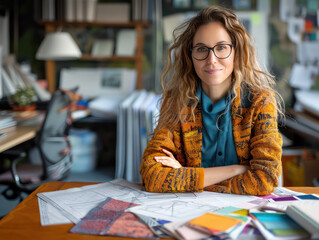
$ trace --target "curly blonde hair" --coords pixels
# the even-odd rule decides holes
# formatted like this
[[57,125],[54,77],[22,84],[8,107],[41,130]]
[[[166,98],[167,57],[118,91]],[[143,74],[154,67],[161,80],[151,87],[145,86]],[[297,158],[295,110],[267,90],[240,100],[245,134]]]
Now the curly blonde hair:
[[[193,121],[195,118],[194,111],[199,101],[196,95],[198,84],[198,79],[193,64],[190,50],[192,46],[193,38],[196,32],[200,26],[213,22],[218,22],[222,24],[230,36],[235,49],[234,68],[232,75],[232,91],[240,86],[250,91],[267,91],[276,98],[269,98],[269,101],[275,100],[277,102],[272,102],[277,108],[278,115],[283,115],[283,109],[282,98],[274,88],[276,84],[274,77],[267,72],[262,71],[257,60],[254,47],[251,42],[253,39],[240,22],[233,11],[220,6],[211,6],[199,12],[198,15],[176,28],[173,33],[174,41],[168,52],[168,62],[161,79],[163,90],[161,101],[164,101],[160,112],[160,116],[156,132],[164,127],[166,127],[171,130],[175,128],[179,121],[184,121],[185,117],[182,113],[182,109],[187,106],[191,107],[192,111]],[[234,100],[237,96],[235,95]]]

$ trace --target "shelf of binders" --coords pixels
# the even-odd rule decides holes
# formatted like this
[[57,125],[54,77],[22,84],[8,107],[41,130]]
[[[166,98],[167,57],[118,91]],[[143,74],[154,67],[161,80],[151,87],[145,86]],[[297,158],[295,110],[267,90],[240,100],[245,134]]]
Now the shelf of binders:
[[[143,49],[144,40],[143,37],[143,32],[144,28],[149,26],[151,22],[143,21],[117,22],[77,22],[55,21],[39,21],[38,23],[45,26],[46,33],[53,32],[59,27],[67,26],[70,27],[90,27],[88,26],[97,27],[123,27],[134,28],[136,32],[137,39],[136,40],[136,49],[135,56],[129,57],[117,56],[103,57],[97,56],[93,56],[89,54],[83,54],[80,60],[85,61],[135,61],[135,67],[137,74],[136,89],[142,89],[142,71]],[[55,62],[47,60],[46,63],[46,78],[48,82],[48,88],[50,92],[54,91],[56,87],[55,68]]]

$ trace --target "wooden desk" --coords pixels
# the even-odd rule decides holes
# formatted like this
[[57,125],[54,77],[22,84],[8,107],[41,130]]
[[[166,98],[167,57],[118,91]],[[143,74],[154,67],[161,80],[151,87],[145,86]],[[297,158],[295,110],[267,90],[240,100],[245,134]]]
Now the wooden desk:
[[19,144],[27,141],[35,137],[37,132],[40,128],[40,125],[21,126],[16,126],[3,129],[0,130],[1,133],[6,131],[7,135],[4,137],[0,138],[0,152],[2,152],[15,146]]
[[[47,239],[45,240],[54,239],[83,239],[87,240],[100,239],[115,239],[121,240],[125,239],[121,237],[89,235],[68,233],[74,224],[69,224],[46,226],[41,226],[38,203],[36,193],[66,189],[74,187],[78,187],[96,183],[74,182],[50,182],[41,185],[38,189],[31,194],[21,203],[1,220],[0,221],[0,239],[21,239],[25,240],[30,239]],[[319,187],[289,187],[290,190],[307,193],[315,193],[319,194]]]

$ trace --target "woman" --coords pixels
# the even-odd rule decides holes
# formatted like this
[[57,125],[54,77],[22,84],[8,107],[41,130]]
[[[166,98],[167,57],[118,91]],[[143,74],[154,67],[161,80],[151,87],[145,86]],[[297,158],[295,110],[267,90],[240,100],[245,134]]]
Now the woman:
[[[274,191],[281,173],[281,165],[282,141],[277,126],[277,113],[282,114],[280,97],[273,88],[275,82],[272,76],[262,71],[257,62],[254,49],[250,42],[251,38],[232,11],[218,6],[213,6],[203,10],[195,17],[174,31],[174,42],[169,51],[168,65],[162,77],[163,93],[163,102],[157,127],[144,153],[140,171],[143,183],[147,191],[156,192],[194,192],[206,190],[227,193],[257,195],[266,195]],[[177,37],[175,32],[182,32]]]

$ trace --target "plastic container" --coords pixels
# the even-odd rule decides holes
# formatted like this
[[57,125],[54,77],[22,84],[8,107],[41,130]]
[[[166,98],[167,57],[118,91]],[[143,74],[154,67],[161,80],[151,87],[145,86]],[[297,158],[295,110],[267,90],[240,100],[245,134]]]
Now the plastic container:
[[97,143],[96,145],[97,134],[87,129],[78,129],[72,128],[69,133],[69,137],[72,148],[73,164],[71,171],[74,172],[88,172],[94,170],[96,166],[97,162]]

